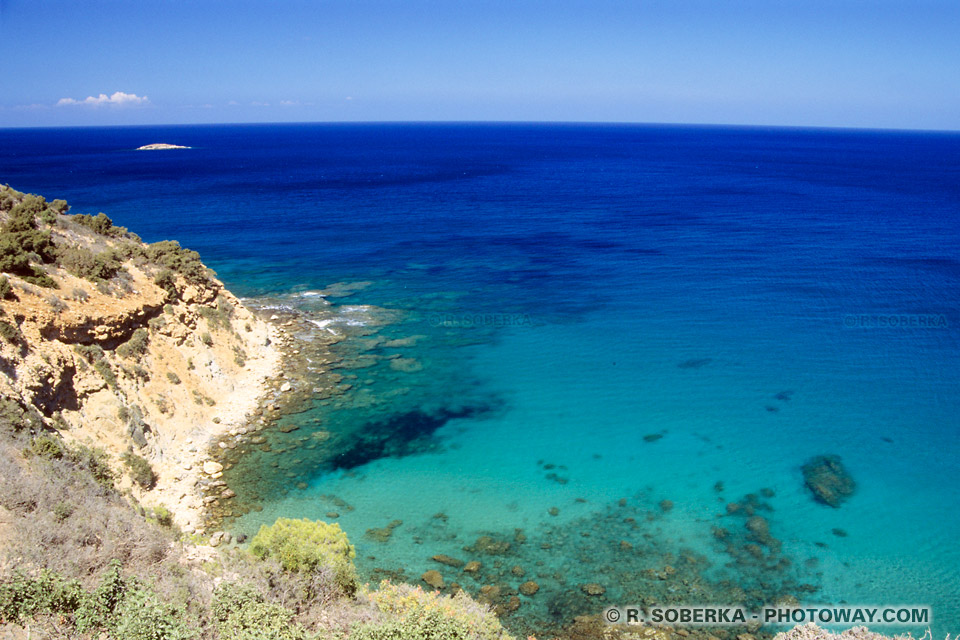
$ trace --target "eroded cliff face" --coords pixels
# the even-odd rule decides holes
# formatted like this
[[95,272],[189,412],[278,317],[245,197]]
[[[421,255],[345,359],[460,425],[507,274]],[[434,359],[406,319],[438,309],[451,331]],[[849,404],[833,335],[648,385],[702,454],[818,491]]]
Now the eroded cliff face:
[[184,502],[184,507],[198,509],[202,504],[191,496],[189,471],[203,461],[209,440],[242,425],[255,409],[265,380],[275,374],[280,362],[272,327],[249,311],[192,255],[171,242],[146,245],[123,229],[60,213],[37,215],[31,234],[47,234],[53,246],[48,261],[25,251],[27,263],[10,258],[35,240],[18,236],[13,218],[23,219],[23,194],[0,189],[0,256],[7,285],[0,281],[4,295],[0,303],[0,394],[7,400],[35,409],[39,419],[66,439],[96,446],[110,453],[122,473],[119,457],[129,451],[148,459],[158,477],[157,487],[178,493],[162,502]]

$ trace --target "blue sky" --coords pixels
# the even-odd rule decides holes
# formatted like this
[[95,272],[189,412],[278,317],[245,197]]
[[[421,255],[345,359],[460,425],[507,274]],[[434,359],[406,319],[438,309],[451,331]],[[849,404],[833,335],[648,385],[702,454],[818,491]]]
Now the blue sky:
[[161,0],[0,0],[0,127],[229,122],[458,120],[660,122],[938,129],[960,129],[960,1],[794,0],[551,0],[310,0]]

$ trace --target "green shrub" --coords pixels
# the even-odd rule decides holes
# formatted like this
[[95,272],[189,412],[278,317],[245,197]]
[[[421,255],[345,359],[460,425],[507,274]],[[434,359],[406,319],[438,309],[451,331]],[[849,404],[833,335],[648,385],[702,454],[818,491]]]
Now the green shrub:
[[211,334],[208,332],[203,332],[200,337],[201,342],[207,346],[213,346],[213,340]]
[[21,216],[25,218],[33,218],[49,207],[44,197],[33,194],[25,194],[22,198],[19,204],[14,207],[11,212],[12,215]]
[[128,585],[121,572],[122,565],[119,560],[113,559],[101,578],[97,587],[83,599],[76,616],[76,625],[79,631],[84,631],[108,626],[114,621],[114,614],[128,591]]
[[72,504],[62,501],[60,501],[54,506],[53,515],[58,522],[64,522],[74,511],[74,507]]
[[75,349],[88,363],[93,364],[101,360],[105,357],[105,352],[99,345],[93,344],[91,345],[77,345]]
[[114,226],[112,220],[105,214],[101,212],[94,216],[86,214],[78,214],[71,216],[72,220],[90,229],[96,233],[112,237],[120,237],[126,234],[127,230],[123,227]]
[[34,579],[16,570],[11,576],[0,578],[0,619],[6,622],[24,622],[39,614],[54,613],[70,614],[80,608],[86,595],[78,581],[66,579],[52,571],[44,570]]
[[154,400],[155,405],[161,413],[166,415],[172,413],[173,409],[169,400],[162,396],[157,396]]
[[350,636],[351,640],[473,640],[477,637],[463,622],[443,616],[438,610],[416,609],[401,619],[389,619],[383,622],[362,624],[353,629]]
[[213,328],[220,326],[228,325],[229,321],[222,316],[217,309],[209,307],[200,307],[198,311],[201,317],[205,319],[210,327]]
[[58,261],[67,271],[76,276],[95,282],[111,280],[120,271],[122,264],[115,252],[111,250],[95,253],[83,247],[70,246],[58,249]]
[[169,268],[165,268],[158,273],[154,279],[155,284],[166,291],[168,295],[168,299],[175,299],[178,295],[176,287],[176,277],[173,271]]
[[0,320],[0,335],[7,341],[11,343],[16,343],[22,340],[22,334],[19,327],[6,321]]
[[129,339],[124,343],[118,346],[116,350],[117,354],[124,358],[137,358],[143,355],[146,351],[149,340],[149,333],[146,329],[141,327],[135,330]]
[[32,439],[30,446],[24,452],[28,457],[35,456],[46,459],[51,460],[63,458],[65,451],[64,447],[59,438],[47,435],[39,435]]
[[336,523],[330,524],[320,521],[280,518],[271,526],[263,525],[251,542],[250,551],[261,559],[271,557],[277,560],[285,570],[295,572],[312,572],[327,566],[333,573],[335,583],[346,593],[353,593],[356,587],[356,571],[352,560],[356,554],[346,535]]
[[160,525],[166,527],[172,527],[174,523],[173,520],[173,515],[170,510],[163,506],[159,506],[153,509],[152,518]]
[[31,264],[32,259],[49,263],[55,260],[56,252],[50,232],[37,229],[36,216],[46,209],[46,201],[36,196],[25,196],[23,200],[12,208],[7,219],[0,228],[0,272],[13,273],[38,286],[55,287],[55,282],[38,266]]
[[161,602],[155,594],[144,589],[138,588],[133,590],[120,602],[116,612],[116,620],[113,626],[114,637],[126,640],[184,640],[197,636],[182,622],[183,612],[177,607]]
[[55,199],[49,206],[54,212],[61,214],[66,214],[70,207],[66,201],[62,199]]
[[246,584],[229,582],[220,584],[214,592],[212,612],[221,640],[302,640],[306,638],[306,634],[300,626],[293,623],[294,613],[281,605],[264,602],[263,596],[252,586]]
[[35,408],[31,406],[25,407],[12,398],[0,397],[0,426],[9,427],[12,431],[17,432],[21,431],[26,428],[39,428],[41,425],[41,421]]
[[6,276],[0,276],[0,299],[7,299],[11,297],[13,292],[12,287],[9,280]]
[[351,640],[412,640],[441,638],[445,640],[512,640],[494,613],[487,607],[476,602],[462,591],[453,596],[445,596],[406,584],[395,585],[385,580],[378,590],[369,594],[369,599],[382,612],[389,616],[386,622],[363,624],[351,632]]
[[40,219],[44,224],[51,225],[55,224],[57,220],[57,216],[56,212],[50,209],[47,209],[40,213]]
[[94,368],[104,379],[111,388],[115,388],[117,385],[117,379],[115,374],[106,361],[102,359],[93,362]]
[[156,482],[156,475],[148,461],[144,458],[132,453],[127,452],[120,457],[130,470],[131,479],[138,485],[145,489],[152,489]]
[[182,248],[177,241],[161,241],[147,246],[145,253],[149,260],[165,268],[180,274],[189,282],[196,284],[205,284],[209,282],[209,270],[203,265],[197,252]]
[[[41,232],[33,230],[19,233],[8,233],[0,229],[0,271],[14,274],[34,285],[50,288],[56,287],[56,283],[41,267],[31,264],[31,260],[34,255],[42,260],[47,254],[52,252],[53,246],[48,232]],[[34,250],[39,248],[43,253]]]
[[37,457],[49,460],[66,459],[81,469],[88,472],[97,483],[106,488],[113,488],[114,474],[108,462],[109,457],[104,451],[84,445],[67,445],[58,436],[42,434],[33,438],[28,446],[23,452],[26,457]]
[[169,370],[166,375],[168,379],[172,384],[177,385],[181,384],[181,380],[177,374]]
[[109,464],[109,455],[102,450],[84,445],[75,445],[68,448],[67,455],[69,460],[89,474],[101,486],[108,489],[113,489],[114,473]]

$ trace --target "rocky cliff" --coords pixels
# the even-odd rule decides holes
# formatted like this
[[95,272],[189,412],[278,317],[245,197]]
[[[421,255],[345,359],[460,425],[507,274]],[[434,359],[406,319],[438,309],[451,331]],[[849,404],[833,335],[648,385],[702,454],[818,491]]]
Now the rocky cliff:
[[68,205],[0,187],[0,373],[0,393],[6,406],[30,413],[36,425],[58,430],[64,439],[102,448],[110,454],[118,471],[130,471],[119,460],[130,452],[148,460],[156,474],[155,488],[147,494],[145,486],[132,486],[145,502],[166,502],[184,527],[196,521],[202,502],[194,490],[196,471],[204,461],[208,443],[216,436],[241,427],[254,410],[266,379],[277,371],[279,356],[272,327],[246,309],[200,261],[197,254],[169,241],[147,245],[125,229],[113,225],[107,216],[67,215]]

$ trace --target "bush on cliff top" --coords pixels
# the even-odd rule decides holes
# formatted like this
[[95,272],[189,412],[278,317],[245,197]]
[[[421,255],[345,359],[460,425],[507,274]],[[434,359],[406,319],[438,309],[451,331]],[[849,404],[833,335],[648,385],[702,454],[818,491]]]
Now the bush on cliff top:
[[[71,220],[84,226],[101,235],[117,238],[128,235],[128,230],[124,227],[114,225],[111,219],[105,213],[101,212],[95,216],[84,214],[76,214],[70,217]],[[65,207],[69,208],[65,201],[55,200],[54,203],[62,202]]]
[[205,284],[209,282],[209,270],[203,265],[197,252],[181,247],[177,241],[161,241],[147,246],[145,252],[147,259],[160,266],[180,274],[189,282],[195,284]]
[[58,250],[58,263],[73,275],[95,282],[107,281],[113,278],[120,271],[122,263],[116,253],[111,250],[95,253],[83,247],[63,247]]
[[452,640],[512,640],[494,613],[487,607],[474,601],[462,591],[453,596],[445,596],[406,584],[394,584],[384,580],[378,590],[368,595],[370,600],[382,613],[389,615],[385,622],[368,623],[360,626],[350,635],[353,640],[414,640],[440,638]]
[[130,640],[184,640],[196,636],[180,621],[181,613],[177,608],[160,602],[156,595],[137,582],[122,575],[120,562],[115,560],[104,573],[98,586],[90,592],[84,590],[78,580],[69,580],[52,571],[42,570],[36,579],[18,572],[0,582],[0,619],[20,623],[29,622],[37,616],[48,615],[60,618],[61,624],[68,623],[79,633],[107,631],[114,637]]
[[346,593],[353,593],[356,588],[356,571],[353,563],[356,553],[345,534],[336,523],[330,524],[320,521],[279,518],[272,526],[263,525],[251,542],[250,551],[257,557],[263,559],[269,557],[276,559],[288,572],[312,572],[326,567],[333,571],[336,584]]
[[58,216],[66,213],[70,208],[66,201],[58,199],[49,204],[42,196],[21,193],[4,186],[0,191],[0,211],[7,211],[6,220],[0,228],[0,272],[12,273],[35,285],[53,288],[56,284],[36,262],[60,265],[75,275],[98,283],[109,280],[119,272],[126,259],[144,260],[162,268],[156,283],[175,297],[176,292],[173,274],[179,272],[189,283],[200,285],[207,284],[212,273],[203,265],[197,252],[185,249],[175,241],[162,241],[146,246],[141,245],[139,237],[120,226],[115,225],[107,215],[101,212],[96,215],[76,214],[65,218],[102,236],[123,240],[107,250],[98,253],[81,246],[55,246],[51,231],[38,229],[37,218],[48,224],[55,225]]
[[46,208],[46,203],[41,196],[26,196],[10,209],[7,219],[0,228],[0,271],[14,274],[35,285],[54,288],[55,283],[40,267],[32,264],[33,260],[48,263],[54,262],[56,256],[55,249],[50,232],[37,229],[36,216]]
[[249,584],[226,582],[215,589],[212,611],[221,640],[305,640],[306,634],[303,628],[293,623],[294,612],[278,604],[265,602],[263,595]]

